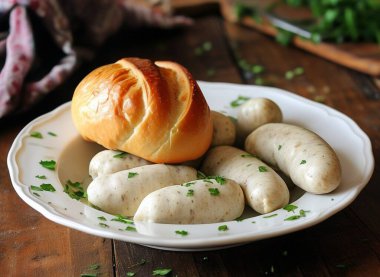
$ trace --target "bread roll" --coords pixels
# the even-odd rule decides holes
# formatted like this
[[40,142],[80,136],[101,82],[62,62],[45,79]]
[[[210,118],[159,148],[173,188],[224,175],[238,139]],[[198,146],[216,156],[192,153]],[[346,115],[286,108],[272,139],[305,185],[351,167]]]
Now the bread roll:
[[209,108],[198,85],[189,72],[179,64],[168,61],[153,62],[147,59],[133,58],[124,58],[114,63],[99,67],[87,75],[79,84],[74,93],[72,101],[72,116],[75,126],[84,139],[95,142],[109,149],[125,151],[155,163],[176,163],[196,159],[206,152],[211,142],[212,136],[212,122]]

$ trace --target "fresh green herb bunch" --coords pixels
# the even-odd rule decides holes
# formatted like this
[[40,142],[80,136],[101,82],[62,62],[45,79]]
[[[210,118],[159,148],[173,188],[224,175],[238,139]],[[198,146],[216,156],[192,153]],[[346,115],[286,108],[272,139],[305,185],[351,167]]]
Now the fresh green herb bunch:
[[380,12],[380,0],[300,0],[283,0],[288,5],[297,7],[300,6],[305,5],[309,7],[313,15],[317,19],[317,23],[311,28],[313,41],[318,42],[322,40],[334,41],[340,43],[347,41],[359,42],[358,41],[376,42],[380,45],[380,22],[379,18]]

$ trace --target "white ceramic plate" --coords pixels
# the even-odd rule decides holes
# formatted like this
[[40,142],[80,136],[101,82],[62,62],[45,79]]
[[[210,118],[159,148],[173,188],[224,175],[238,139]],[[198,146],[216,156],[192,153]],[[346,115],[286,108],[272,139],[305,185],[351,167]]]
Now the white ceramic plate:
[[[53,111],[34,120],[23,129],[14,141],[8,156],[8,165],[12,182],[15,190],[26,203],[54,222],[94,235],[146,245],[152,247],[175,250],[202,250],[226,247],[281,235],[307,228],[324,220],[341,210],[351,203],[368,182],[373,172],[374,162],[370,141],[364,132],[349,118],[341,113],[326,106],[276,88],[218,83],[198,82],[212,110],[224,111],[232,116],[236,116],[236,109],[229,104],[240,96],[255,97],[266,97],[272,99],[281,107],[284,117],[284,122],[301,125],[317,133],[327,141],[337,152],[343,169],[343,178],[341,186],[335,192],[325,195],[316,195],[302,192],[299,188],[292,191],[291,203],[299,208],[292,212],[282,209],[273,212],[268,215],[257,215],[247,209],[242,220],[211,224],[187,225],[161,224],[127,224],[113,220],[114,216],[97,210],[69,197],[63,190],[64,183],[69,179],[73,181],[85,181],[88,177],[88,164],[92,156],[102,148],[97,145],[83,141],[79,136],[71,120],[70,103],[66,103]],[[31,186],[39,186],[44,183],[51,184],[56,190],[55,192],[31,190]],[[41,167],[40,161],[53,160],[57,162],[55,171]],[[304,217],[294,220],[284,220],[294,215],[298,215],[301,210],[307,211]],[[187,236],[176,235],[176,230],[184,230],[188,232]],[[32,132],[42,133],[42,138],[31,137]],[[228,230],[224,231],[217,230],[220,225],[227,225]],[[36,175],[44,175],[47,179],[38,179]]]

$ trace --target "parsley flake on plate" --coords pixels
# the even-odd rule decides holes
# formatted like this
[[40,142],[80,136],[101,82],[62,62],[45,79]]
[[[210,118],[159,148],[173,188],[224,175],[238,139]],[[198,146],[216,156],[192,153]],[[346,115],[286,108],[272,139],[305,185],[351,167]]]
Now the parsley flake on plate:
[[218,227],[218,231],[225,231],[229,230],[228,226],[226,225],[221,225],[219,226]]
[[50,170],[55,170],[56,166],[56,162],[53,160],[41,160],[39,163],[41,166]]
[[182,230],[176,230],[175,233],[182,236],[187,236],[188,235],[188,231]]
[[31,132],[30,135],[31,137],[41,139],[43,138],[43,134],[42,136],[41,132],[35,131],[33,132]]
[[283,209],[289,212],[293,212],[299,207],[291,204],[289,204],[285,206],[284,205]]

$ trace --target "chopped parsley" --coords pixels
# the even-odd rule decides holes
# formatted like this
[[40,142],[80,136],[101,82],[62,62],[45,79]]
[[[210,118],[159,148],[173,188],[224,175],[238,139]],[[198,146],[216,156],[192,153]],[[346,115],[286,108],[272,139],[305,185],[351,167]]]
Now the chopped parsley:
[[56,136],[58,135],[56,133],[48,131],[50,132],[47,133],[51,136],[57,137]]
[[289,212],[293,212],[294,214],[294,212],[298,207],[294,205],[290,204],[289,204],[284,207],[282,208],[285,210]]
[[294,215],[292,216],[291,216],[287,218],[284,219],[284,221],[291,221],[296,220],[302,217],[299,215]]
[[36,131],[35,131],[31,133],[30,136],[35,138],[42,139],[43,137],[43,136],[40,132]]
[[116,215],[116,217],[111,219],[111,221],[115,221],[120,222],[126,224],[132,224],[132,225],[134,224],[133,220],[130,219],[121,215]]
[[278,148],[278,150],[281,150],[282,146],[283,145],[279,145]]
[[219,226],[218,227],[218,231],[225,231],[229,230],[228,226],[226,225],[221,225]]
[[129,154],[125,152],[121,152],[112,156],[115,158],[124,158]]
[[31,188],[31,190],[38,191],[43,191],[43,189],[38,186],[36,186],[32,185]]
[[54,192],[57,190],[50,184],[45,184],[45,183],[38,186],[33,186],[32,184],[31,189],[31,190],[38,191],[45,191]]
[[266,172],[269,170],[265,167],[267,166],[259,166],[258,168],[259,172]]
[[45,175],[36,175],[35,177],[39,179],[47,179]]
[[99,216],[98,219],[102,221],[107,221],[107,219],[103,216]]
[[188,235],[188,231],[182,230],[176,230],[175,233],[182,236],[187,236]]
[[64,188],[64,192],[68,194],[71,198],[78,200],[83,199],[87,199],[87,194],[84,190],[81,183],[79,182],[73,182],[70,180],[68,180],[65,185]]
[[135,227],[131,226],[127,226],[125,229],[126,231],[130,231],[135,232],[137,231]]
[[211,180],[211,179],[216,181],[218,184],[223,185],[226,183],[226,179],[224,177],[220,176],[209,176],[205,179],[210,180]]
[[216,188],[210,188],[208,189],[211,195],[214,196],[218,196],[220,193],[218,189]]
[[268,216],[264,216],[262,217],[266,219],[269,218],[275,217],[279,214],[274,213],[276,214],[266,215]]
[[128,175],[128,179],[132,178],[138,175],[138,173],[136,172],[129,172]]
[[47,161],[49,160],[42,160],[38,163],[41,165],[43,165],[41,166],[50,170],[55,170],[56,164],[57,163],[53,160]]
[[306,212],[310,212],[308,211],[306,211],[302,209],[299,211],[299,215],[294,215],[284,219],[284,221],[291,221],[299,219],[302,217],[305,217],[306,216]]
[[189,197],[194,195],[194,190],[193,189],[189,189],[187,192],[186,196],[188,196]]
[[108,225],[104,223],[100,222],[99,225],[104,228],[109,228],[109,225]]
[[169,274],[172,270],[173,269],[165,268],[158,268],[154,270],[153,269],[152,275],[155,276],[165,276]]
[[128,277],[132,277],[136,275],[136,273],[132,272],[127,272],[126,275]]
[[306,164],[306,160],[302,160],[300,163],[302,166],[302,164]]
[[238,96],[238,98],[230,103],[230,106],[233,107],[238,107],[240,106],[250,99],[249,97],[242,96]]
[[35,192],[33,192],[34,195],[40,197],[40,194],[39,194]]
[[188,187],[195,184],[195,182],[186,182],[188,183],[184,183],[183,186]]
[[55,192],[56,190],[51,184],[45,183],[43,184],[42,185],[41,183],[40,188],[45,191]]

